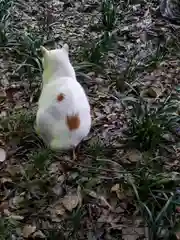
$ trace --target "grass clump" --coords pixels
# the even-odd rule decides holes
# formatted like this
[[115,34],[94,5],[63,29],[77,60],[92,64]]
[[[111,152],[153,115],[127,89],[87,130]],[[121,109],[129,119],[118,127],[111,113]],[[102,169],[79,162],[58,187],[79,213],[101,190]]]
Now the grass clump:
[[131,144],[135,146],[138,149],[143,151],[154,150],[159,146],[163,145],[168,142],[164,139],[165,134],[170,134],[174,133],[178,127],[179,121],[180,121],[179,116],[176,112],[179,104],[178,100],[174,100],[169,97],[163,102],[156,105],[148,104],[145,99],[140,98],[136,101],[132,103],[133,107],[129,122],[128,123],[128,128],[125,132]]
[[146,168],[142,168],[130,179],[129,177],[129,182],[133,188],[137,201],[136,200],[137,206],[141,214],[144,219],[148,229],[148,239],[152,240],[157,239],[157,240],[164,239],[162,240],[176,239],[176,234],[178,225],[179,215],[177,209],[180,203],[180,196],[177,190],[178,185],[180,180],[179,174],[175,172],[173,173],[158,173],[152,169]]
[[115,28],[117,20],[116,12],[116,8],[115,4],[113,0],[103,0],[102,3],[101,10],[102,20],[103,26],[105,31],[111,31]]
[[42,71],[42,67],[41,60],[39,53],[40,46],[43,45],[44,40],[43,36],[40,36],[40,37],[35,33],[32,31],[28,31],[30,32],[26,32],[23,34],[22,35],[18,34],[18,38],[19,46],[16,50],[17,54],[17,60],[19,60],[22,62],[21,63],[16,71],[18,71],[22,73],[26,73],[28,76],[29,77],[33,77],[35,73],[38,73]]
[[32,126],[34,125],[35,117],[34,113],[32,111],[23,109],[22,110],[14,112],[12,113],[14,114],[9,113],[6,117],[2,118],[0,122],[0,128],[3,133],[5,138],[20,137],[24,136],[33,132],[33,130]]
[[43,172],[47,169],[48,165],[51,161],[53,157],[53,156],[50,150],[48,149],[40,149],[40,150],[29,154],[28,157],[30,161],[32,161],[36,169],[37,169]]
[[113,0],[103,0],[101,6],[101,16],[102,26],[101,28],[102,32],[99,37],[91,41],[92,43],[88,46],[86,45],[83,50],[83,58],[87,59],[87,61],[97,64],[100,64],[105,54],[106,53],[113,48],[114,39],[113,35],[113,29],[115,28],[117,20],[116,11],[116,6]]
[[94,41],[92,43],[89,49],[85,47],[85,48],[83,52],[83,58],[87,59],[87,61],[88,61],[95,64],[100,64],[102,59],[103,59],[104,55],[111,49],[112,49],[113,37],[111,33],[109,32],[104,32],[101,36],[101,38]]
[[0,3],[0,20],[1,22],[7,20],[7,18],[8,18],[10,14],[9,10],[11,7],[13,3],[13,1],[11,0],[1,0]]
[[8,38],[8,33],[10,25],[10,10],[13,4],[13,1],[11,0],[1,0],[0,3],[0,43],[3,47],[8,41],[9,37]]
[[14,239],[16,235],[16,231],[17,223],[16,221],[10,218],[5,218],[1,217],[0,220],[0,240],[10,240]]

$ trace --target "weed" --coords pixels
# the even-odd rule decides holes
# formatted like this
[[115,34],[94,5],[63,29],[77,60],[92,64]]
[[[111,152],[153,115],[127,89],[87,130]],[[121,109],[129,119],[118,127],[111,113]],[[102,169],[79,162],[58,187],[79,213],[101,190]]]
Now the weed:
[[132,113],[128,122],[128,129],[125,133],[128,137],[129,141],[139,149],[143,151],[151,150],[155,150],[158,146],[162,145],[166,142],[163,136],[172,132],[174,133],[175,130],[178,126],[179,121],[179,117],[176,113],[178,106],[178,100],[174,100],[169,97],[162,103],[157,104],[159,105],[148,104],[145,100],[140,97],[138,100],[132,103],[133,106]]
[[24,34],[19,34],[19,38],[18,41],[20,44],[20,46],[16,51],[18,55],[18,56],[23,64],[20,65],[22,66],[18,68],[18,72],[23,67],[25,68],[25,72],[28,73],[29,77],[33,76],[34,71],[33,70],[40,72],[42,71],[42,67],[41,60],[39,56],[38,51],[39,50],[41,45],[43,45],[43,41],[44,41],[43,37],[40,37],[36,34],[31,31],[32,32],[27,32]]
[[137,206],[146,222],[148,229],[148,239],[152,240],[156,239],[160,240],[161,239],[175,239],[175,230],[177,222],[178,216],[176,209],[180,203],[180,198],[179,194],[176,189],[180,181],[179,174],[177,173],[171,174],[173,173],[160,173],[158,174],[151,169],[147,168],[141,168],[139,172],[134,175],[128,180],[133,189],[137,199]]
[[17,138],[18,137],[23,137],[28,134],[31,134],[33,131],[32,127],[35,119],[35,117],[34,113],[29,110],[20,110],[22,111],[17,111],[12,114],[9,114],[8,116],[1,119],[0,126],[1,129],[4,134],[5,138],[13,137],[13,136]]
[[8,19],[8,18],[10,14],[9,10],[11,7],[13,3],[13,1],[11,0],[1,0],[0,3],[0,21],[3,22]]
[[145,64],[147,68],[149,68],[153,69],[157,68],[158,64],[164,59],[168,51],[168,50],[166,46],[166,44],[161,45],[163,44],[159,41],[157,45],[156,51],[153,53],[152,54],[150,60],[149,58],[146,64]]
[[16,229],[17,223],[16,221],[10,218],[2,218],[1,216],[0,221],[0,240],[12,240],[10,239],[15,238],[16,233]]
[[47,167],[50,162],[50,160],[51,160],[53,156],[50,150],[48,149],[40,149],[40,151],[37,151],[29,154],[28,157],[33,163],[35,167],[36,168],[41,171],[43,172]]
[[91,156],[96,157],[104,156],[105,155],[106,147],[102,141],[103,140],[101,140],[98,138],[95,139],[89,143],[87,147],[88,147],[88,151]]
[[13,4],[13,1],[11,0],[1,0],[0,3],[0,42],[2,45],[2,46],[6,44],[7,43],[9,38],[8,35],[10,24],[9,17],[10,19],[10,10]]
[[102,3],[101,11],[102,15],[102,21],[104,28],[105,31],[112,31],[114,28],[116,24],[117,17],[116,16],[116,8],[115,4],[113,0],[103,0]]
[[101,35],[100,39],[97,39],[92,42],[89,47],[86,45],[83,49],[83,59],[87,59],[90,63],[99,64],[100,64],[103,57],[108,51],[112,49],[113,41],[113,36],[110,32],[106,31]]

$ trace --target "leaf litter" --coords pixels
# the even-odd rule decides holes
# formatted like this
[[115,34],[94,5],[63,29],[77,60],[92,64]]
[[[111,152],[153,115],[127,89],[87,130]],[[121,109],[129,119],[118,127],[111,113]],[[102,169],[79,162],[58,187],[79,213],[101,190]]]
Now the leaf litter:
[[[29,237],[50,239],[51,234],[56,228],[56,235],[65,238],[86,239],[90,236],[94,239],[121,239],[132,240],[140,238],[148,239],[147,227],[151,230],[151,225],[142,214],[143,204],[147,204],[146,210],[150,208],[149,199],[156,202],[158,211],[168,198],[158,184],[159,175],[154,173],[154,169],[165,175],[164,171],[179,171],[178,160],[178,148],[175,140],[168,135],[166,137],[173,145],[171,154],[166,152],[163,157],[158,149],[146,159],[144,153],[132,147],[128,149],[119,147],[123,136],[122,129],[126,128],[133,109],[133,104],[129,102],[127,108],[122,105],[122,96],[129,98],[136,98],[138,94],[149,102],[156,103],[164,99],[168,94],[177,95],[180,80],[178,55],[179,43],[179,29],[171,25],[162,18],[158,18],[155,13],[159,1],[138,1],[137,4],[122,2],[116,9],[117,17],[112,35],[113,47],[109,45],[109,50],[104,53],[99,52],[98,39],[102,40],[103,30],[97,30],[102,27],[101,18],[101,6],[99,1],[74,2],[70,1],[66,2],[52,1],[45,3],[34,0],[25,5],[21,0],[14,4],[11,10],[12,18],[7,18],[13,29],[7,28],[4,37],[5,42],[0,42],[2,50],[0,68],[2,89],[0,93],[1,129],[0,168],[1,173],[0,180],[0,213],[4,222],[7,216],[17,221],[20,225],[13,225],[17,230],[15,234],[12,229],[12,223],[8,219],[6,226],[11,236],[4,235],[4,239],[20,239]],[[81,162],[76,165],[69,160],[67,156],[61,155],[62,161],[57,161],[53,154],[45,150],[43,144],[33,131],[33,123],[37,106],[37,100],[40,92],[41,68],[39,64],[38,48],[41,42],[49,47],[59,46],[63,41],[69,43],[71,48],[71,58],[76,68],[78,78],[87,92],[92,106],[93,124],[92,130],[87,142],[82,143]],[[87,55],[83,53],[84,42],[96,45],[95,60],[99,59],[99,63],[92,63],[94,55],[86,59]],[[150,189],[146,192],[150,183],[156,180],[156,189]],[[141,226],[135,221],[140,214],[143,218]],[[162,218],[163,225],[169,227],[167,218]],[[87,44],[88,53],[92,52],[92,46]],[[40,151],[41,159],[38,154],[34,155],[29,153]],[[40,167],[42,158],[46,161]],[[40,179],[35,184],[31,182]],[[11,149],[14,153],[9,155]]]

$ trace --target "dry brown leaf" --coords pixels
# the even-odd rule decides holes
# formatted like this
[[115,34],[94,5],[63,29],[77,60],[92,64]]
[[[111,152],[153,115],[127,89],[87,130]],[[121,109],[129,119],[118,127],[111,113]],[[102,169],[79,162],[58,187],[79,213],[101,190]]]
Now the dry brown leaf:
[[0,148],[0,162],[4,162],[6,159],[6,153],[4,149],[2,148]]
[[137,240],[141,235],[141,237],[144,236],[145,232],[145,228],[139,227],[132,227],[134,226],[130,227],[124,228],[122,230],[122,239],[125,240]]
[[6,177],[2,177],[1,179],[0,177],[0,182],[3,184],[8,183],[12,183],[12,179],[7,177],[6,179]]
[[115,192],[119,191],[120,187],[120,185],[119,184],[115,184],[113,187],[112,185],[111,192]]
[[39,230],[35,232],[35,234],[34,232],[32,236],[34,240],[35,237],[35,239],[39,238],[37,239],[41,238],[39,239],[44,239],[47,237],[42,233],[43,232]]
[[75,193],[71,193],[73,194],[69,194],[65,196],[62,202],[64,206],[68,211],[72,211],[73,209],[77,207],[78,204],[80,199],[79,200],[79,196]]
[[151,86],[153,87],[149,87],[149,88],[144,90],[141,92],[141,96],[153,98],[157,98],[162,95],[163,91],[163,89],[162,88]]
[[58,182],[52,189],[53,193],[58,196],[62,196],[63,192],[63,189],[61,181],[60,183]]
[[20,173],[20,167],[17,165],[11,165],[13,166],[8,166],[6,169],[7,172],[13,177]]
[[66,210],[65,209],[63,205],[61,204],[59,204],[55,206],[55,212],[58,216],[59,215],[63,216],[64,215]]
[[127,157],[129,161],[132,162],[137,162],[141,160],[142,159],[142,155],[141,152],[136,149],[134,149],[130,150],[126,155],[126,159]]
[[111,209],[112,209],[112,207],[107,201],[104,196],[99,195],[94,191],[91,190],[91,191],[87,189],[86,188],[86,193],[87,191],[88,195],[92,197],[100,200],[102,205],[107,206]]
[[121,185],[120,187],[120,184],[116,184],[111,188],[111,192],[115,192],[118,198],[118,199],[122,200],[126,198],[128,197],[126,196],[124,191]]
[[4,213],[4,215],[9,217],[11,214],[11,213],[8,209],[4,209],[3,215]]
[[23,229],[23,233],[22,231],[23,235],[23,237],[26,238],[30,237],[36,230],[36,226],[29,225],[25,225]]
[[1,203],[0,206],[0,212],[4,212],[4,210],[9,208],[9,204],[8,201],[5,201]]

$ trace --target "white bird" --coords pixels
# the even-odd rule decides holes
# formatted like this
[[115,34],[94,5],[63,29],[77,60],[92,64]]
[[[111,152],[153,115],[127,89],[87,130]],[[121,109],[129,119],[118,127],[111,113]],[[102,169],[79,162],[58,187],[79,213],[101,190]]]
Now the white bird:
[[36,131],[42,138],[47,145],[53,150],[64,150],[73,149],[73,158],[76,156],[74,151],[76,147],[89,133],[91,126],[91,118],[89,100],[83,88],[77,80],[75,72],[69,58],[69,47],[65,43],[61,49],[48,50],[41,45],[41,49],[43,57],[43,84],[42,89],[38,103],[38,109],[36,117]]

